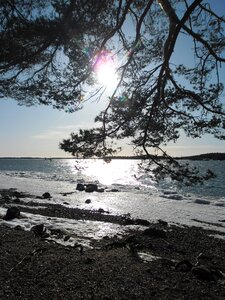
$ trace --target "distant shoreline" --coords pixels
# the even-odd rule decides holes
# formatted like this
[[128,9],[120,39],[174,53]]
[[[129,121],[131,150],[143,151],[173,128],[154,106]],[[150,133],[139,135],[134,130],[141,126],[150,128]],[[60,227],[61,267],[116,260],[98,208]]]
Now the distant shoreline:
[[[186,156],[174,157],[174,159],[179,160],[225,160],[225,153],[208,153],[204,154],[194,155]],[[0,157],[0,160],[5,159],[34,159],[47,160],[66,159],[81,159],[83,158],[69,157]],[[122,156],[106,157],[105,159],[111,160],[116,159],[148,159],[147,157],[143,155],[144,156]],[[164,157],[160,156],[155,156],[153,155],[149,157],[151,158],[158,159],[164,159]],[[104,157],[100,158],[89,158],[92,159],[104,159]]]

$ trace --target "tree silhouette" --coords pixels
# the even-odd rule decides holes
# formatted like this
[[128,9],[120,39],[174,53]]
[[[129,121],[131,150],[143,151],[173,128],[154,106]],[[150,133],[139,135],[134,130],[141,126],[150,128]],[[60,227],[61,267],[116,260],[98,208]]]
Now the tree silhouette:
[[[211,172],[202,177],[197,176],[196,171],[180,165],[163,151],[163,146],[172,141],[176,142],[182,132],[188,136],[195,138],[208,133],[221,140],[225,140],[225,114],[223,106],[223,87],[221,76],[225,59],[224,51],[225,47],[224,28],[225,18],[217,14],[206,0],[151,0],[147,1],[133,0],[96,1],[92,0],[59,0],[19,1],[7,0],[1,2],[0,15],[1,22],[0,83],[1,97],[12,97],[22,105],[46,104],[70,112],[80,109],[87,98],[85,91],[91,86],[92,90],[88,97],[107,97],[107,108],[96,117],[96,127],[89,130],[81,130],[77,133],[72,133],[70,138],[62,141],[59,147],[76,156],[87,157],[112,155],[118,150],[114,142],[128,138],[136,151],[140,150],[159,167],[154,170],[162,175],[170,174],[173,179],[182,180],[186,178],[191,182],[211,177]],[[104,93],[104,86],[98,86],[95,69],[101,59],[108,55],[109,59],[116,60],[116,72],[119,80],[110,96]],[[165,160],[161,162],[149,154],[152,148],[159,151]],[[178,56],[183,58],[178,60]]]

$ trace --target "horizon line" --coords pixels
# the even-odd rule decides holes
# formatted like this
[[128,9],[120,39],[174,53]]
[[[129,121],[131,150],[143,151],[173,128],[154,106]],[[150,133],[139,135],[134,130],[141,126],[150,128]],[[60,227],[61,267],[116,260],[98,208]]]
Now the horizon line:
[[[0,159],[85,159],[83,158],[79,158],[72,156],[71,157],[65,156],[0,156]],[[208,152],[204,153],[187,155],[183,155],[175,156],[169,155],[172,157],[177,158],[199,156],[203,155],[220,154],[224,154],[225,156],[225,152]],[[139,157],[143,157],[146,155],[120,155],[116,156],[107,156],[105,157],[111,158],[125,158]],[[99,159],[104,158],[104,157],[97,157],[97,159]],[[87,159],[96,159],[96,157],[94,158],[85,158]],[[157,156],[152,154],[151,156]],[[158,156],[161,157],[163,156]]]

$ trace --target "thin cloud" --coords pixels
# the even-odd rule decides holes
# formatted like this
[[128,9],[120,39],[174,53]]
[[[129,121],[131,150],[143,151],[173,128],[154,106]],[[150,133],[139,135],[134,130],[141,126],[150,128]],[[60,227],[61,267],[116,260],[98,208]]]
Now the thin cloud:
[[46,140],[60,138],[62,137],[63,133],[62,131],[52,130],[46,130],[39,134],[34,135],[31,137],[35,139]]
[[73,131],[77,131],[81,128],[83,129],[92,127],[93,125],[86,123],[82,123],[84,124],[70,125],[62,125],[58,126],[54,129],[51,129],[45,130],[39,133],[32,136],[33,139],[44,140],[63,139]]

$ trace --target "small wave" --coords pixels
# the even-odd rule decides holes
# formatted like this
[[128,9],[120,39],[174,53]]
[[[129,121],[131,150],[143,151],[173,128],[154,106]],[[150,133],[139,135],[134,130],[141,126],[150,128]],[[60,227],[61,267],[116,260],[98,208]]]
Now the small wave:
[[2,175],[17,178],[29,178],[47,181],[51,181],[66,182],[74,183],[77,182],[77,178],[73,178],[71,174],[71,176],[65,175],[61,175],[53,173],[53,174],[37,172],[27,171],[29,172],[16,172],[13,171],[9,172],[1,172]]

